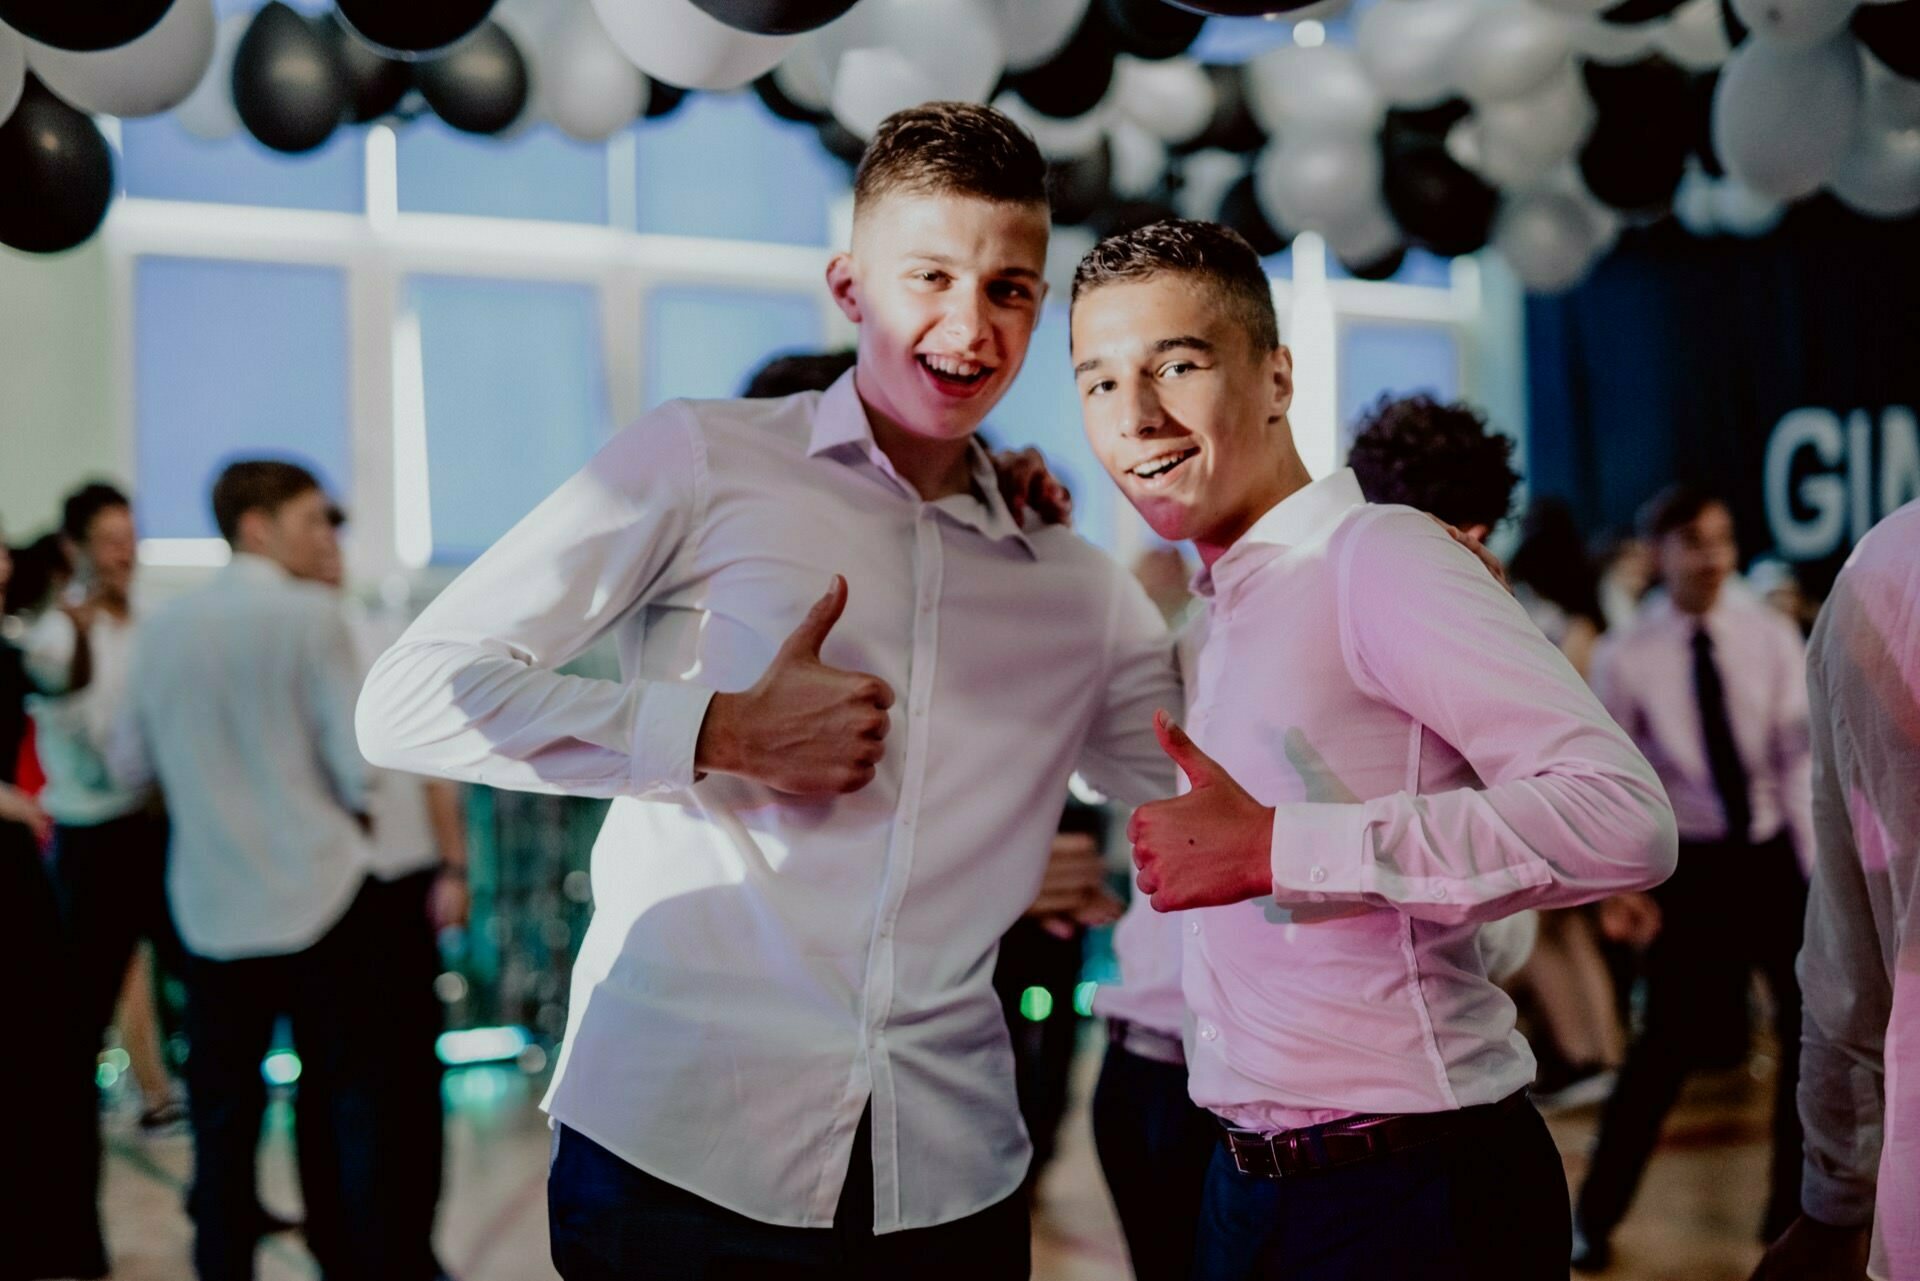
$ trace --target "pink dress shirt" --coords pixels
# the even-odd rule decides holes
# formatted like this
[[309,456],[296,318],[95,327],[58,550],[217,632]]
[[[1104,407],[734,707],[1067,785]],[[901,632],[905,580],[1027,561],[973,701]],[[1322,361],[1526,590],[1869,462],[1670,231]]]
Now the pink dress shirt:
[[1671,874],[1677,852],[1672,814],[1651,767],[1511,596],[1431,519],[1406,507],[1367,506],[1350,470],[1301,489],[1273,508],[1201,578],[1210,627],[1190,693],[1190,734],[1257,799],[1276,808],[1272,847],[1274,897],[1185,913],[1184,989],[1196,1022],[1187,1047],[1192,1098],[1238,1126],[1271,1132],[1359,1113],[1433,1112],[1495,1101],[1529,1084],[1535,1068],[1508,997],[1485,976],[1477,925],[1530,907],[1569,905],[1655,884]]
[[1664,595],[1654,598],[1620,631],[1607,634],[1596,651],[1592,675],[1595,692],[1653,764],[1673,806],[1682,840],[1711,843],[1727,838],[1725,811],[1712,777],[1693,679],[1692,635],[1703,624],[1712,641],[1737,750],[1748,775],[1752,817],[1748,838],[1759,844],[1787,830],[1805,867],[1811,862],[1810,774],[1805,649],[1797,630],[1790,621],[1735,582],[1702,619],[1679,611]]

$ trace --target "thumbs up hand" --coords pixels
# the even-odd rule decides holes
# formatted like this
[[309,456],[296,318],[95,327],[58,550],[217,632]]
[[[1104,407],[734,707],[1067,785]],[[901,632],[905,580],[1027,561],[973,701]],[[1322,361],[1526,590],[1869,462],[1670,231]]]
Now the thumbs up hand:
[[776,790],[802,797],[855,792],[872,781],[883,754],[895,694],[886,682],[874,676],[830,667],[820,660],[821,648],[845,608],[848,591],[844,578],[836,575],[832,585],[781,647],[771,665],[754,686],[738,694],[714,694],[695,749],[696,770],[732,774],[758,781]]
[[1252,799],[1225,770],[1204,754],[1165,712],[1156,712],[1155,727],[1162,748],[1186,776],[1192,789],[1186,794],[1139,807],[1128,822],[1139,891],[1148,895],[1154,908],[1163,911],[1230,904],[1273,893],[1270,857],[1274,811]]

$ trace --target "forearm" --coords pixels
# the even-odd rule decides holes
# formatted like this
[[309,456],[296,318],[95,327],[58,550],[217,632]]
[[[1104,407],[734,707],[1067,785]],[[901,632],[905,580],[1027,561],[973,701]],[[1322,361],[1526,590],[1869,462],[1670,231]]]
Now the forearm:
[[469,862],[461,790],[457,784],[435,779],[424,784],[430,822],[442,867],[464,872]]

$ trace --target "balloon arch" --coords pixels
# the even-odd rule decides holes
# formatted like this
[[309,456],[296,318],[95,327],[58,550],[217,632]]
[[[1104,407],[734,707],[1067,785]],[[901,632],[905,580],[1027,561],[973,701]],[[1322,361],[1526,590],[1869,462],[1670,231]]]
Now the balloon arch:
[[[1268,254],[1312,230],[1356,276],[1386,278],[1412,246],[1451,256],[1494,246],[1530,290],[1552,292],[1576,284],[1625,227],[1674,215],[1697,234],[1758,234],[1774,226],[1788,203],[1825,191],[1868,218],[1906,218],[1920,210],[1920,0],[1360,0],[1351,45],[1326,42],[1323,23],[1343,16],[1352,0],[422,0],[342,0],[316,16],[279,2],[217,22],[212,0],[128,0],[105,6],[61,0],[0,0],[0,244],[53,253],[89,239],[113,198],[112,152],[90,117],[174,114],[190,132],[215,140],[241,131],[283,153],[316,149],[342,126],[433,112],[454,128],[490,136],[541,118],[575,139],[594,142],[674,109],[688,91],[753,88],[771,112],[816,127],[823,146],[850,163],[886,114],[929,98],[995,102],[1029,129],[1051,162],[1056,221],[1104,233],[1174,213],[1226,221]],[[1204,65],[1187,54],[1209,16],[1283,16],[1296,40],[1242,65]]]

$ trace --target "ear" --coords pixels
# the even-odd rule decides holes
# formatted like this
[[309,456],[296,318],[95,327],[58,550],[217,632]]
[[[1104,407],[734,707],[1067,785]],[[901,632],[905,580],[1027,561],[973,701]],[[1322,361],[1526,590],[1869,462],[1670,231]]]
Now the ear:
[[1284,419],[1290,410],[1294,390],[1293,373],[1293,362],[1290,348],[1283,344],[1276,347],[1269,360],[1269,370],[1271,381],[1271,394],[1269,410],[1270,420]]
[[839,252],[829,261],[826,271],[826,279],[831,297],[848,321],[855,324],[861,323],[862,319],[854,261],[850,252]]

